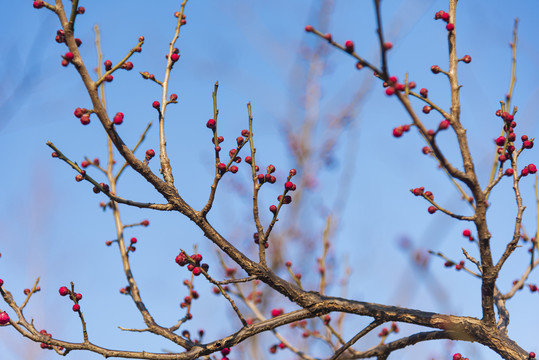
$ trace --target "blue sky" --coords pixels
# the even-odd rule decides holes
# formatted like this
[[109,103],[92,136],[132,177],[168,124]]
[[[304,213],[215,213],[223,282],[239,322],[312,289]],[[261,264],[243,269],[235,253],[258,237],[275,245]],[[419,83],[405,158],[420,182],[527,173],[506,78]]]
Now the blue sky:
[[[126,349],[144,344],[144,350],[179,350],[153,336],[121,333],[116,326],[140,327],[142,323],[131,301],[117,292],[125,285],[117,251],[103,244],[114,236],[113,218],[97,206],[104,198],[92,193],[90,185],[75,182],[73,170],[52,158],[45,142],[50,140],[72,159],[80,162],[84,156],[104,158],[106,139],[96,119],[84,128],[73,115],[74,108],[91,106],[73,66],[60,67],[64,47],[53,42],[59,22],[50,11],[33,9],[30,2],[11,2],[1,14],[3,54],[0,69],[0,150],[4,154],[0,211],[0,277],[21,302],[23,289],[40,277],[43,291],[34,296],[25,313],[55,336],[72,341],[80,341],[80,325],[67,300],[58,296],[57,289],[73,280],[84,296],[82,304],[93,341],[106,347]],[[410,195],[408,189],[422,185],[434,192],[435,199],[455,212],[469,214],[470,210],[431,159],[421,155],[421,138],[413,131],[396,140],[390,130],[409,121],[396,99],[388,98],[369,73],[355,71],[353,59],[335,49],[328,49],[324,71],[318,82],[322,92],[317,112],[320,123],[338,115],[361,87],[371,87],[363,102],[355,104],[352,124],[338,141],[330,165],[316,172],[317,187],[308,194],[309,206],[302,208],[301,223],[319,238],[328,209],[339,209],[339,225],[332,248],[332,261],[341,272],[345,262],[354,265],[347,290],[351,298],[480,317],[478,280],[443,267],[440,259],[431,259],[427,271],[418,269],[397,244],[405,236],[418,248],[438,250],[459,261],[461,246],[476,252],[460,235],[466,225],[426,211],[427,203]],[[212,116],[211,92],[215,81],[219,81],[220,130],[228,141],[247,126],[246,102],[252,102],[259,163],[276,165],[282,179],[293,165],[283,132],[284,124],[294,127],[305,117],[304,57],[320,40],[302,30],[306,24],[317,24],[318,1],[237,2],[191,1],[186,7],[187,21],[178,43],[181,57],[173,72],[170,91],[179,94],[179,105],[167,109],[168,146],[177,185],[184,198],[199,209],[206,199],[213,174],[210,134],[203,124]],[[459,80],[462,85],[462,121],[468,131],[472,152],[483,186],[488,180],[494,148],[492,139],[498,136],[501,121],[493,115],[508,88],[513,20],[519,18],[517,83],[512,104],[518,106],[517,135],[537,136],[539,42],[535,20],[539,5],[533,1],[511,2],[460,2],[456,20],[459,56],[472,55],[472,63],[459,65]],[[142,34],[147,39],[142,52],[133,57],[134,71],[118,73],[106,90],[109,113],[124,112],[126,117],[119,131],[126,142],[133,145],[148,122],[158,120],[151,103],[160,97],[160,88],[139,77],[137,71],[148,71],[162,77],[165,61],[164,55],[173,32],[179,1],[97,1],[83,2],[87,12],[77,20],[76,35],[84,41],[80,52],[91,69],[96,62],[93,25],[100,24],[104,57],[119,61]],[[180,248],[191,249],[196,243],[219,275],[215,251],[196,228],[179,215],[124,208],[121,215],[126,223],[149,219],[152,226],[127,233],[140,239],[132,264],[146,301],[158,320],[172,324],[181,314],[177,303],[185,294],[181,282],[187,274],[172,261]],[[434,12],[447,8],[446,2],[410,0],[382,4],[386,38],[395,44],[389,55],[390,72],[403,79],[406,72],[421,87],[427,87],[440,106],[448,107],[448,81],[428,71],[432,64],[447,68],[447,35],[442,23],[433,20]],[[243,171],[223,182],[210,218],[218,230],[250,252],[248,194],[241,190],[249,175]],[[372,2],[339,1],[332,7],[328,28],[336,41],[355,40],[357,51],[377,63]],[[208,285],[199,280],[195,285],[202,297],[192,310],[201,323],[187,326],[191,331],[206,327],[209,340],[237,329],[228,307],[210,294]],[[489,217],[496,257],[511,236],[516,211],[510,181],[505,181],[492,193]],[[537,296],[523,290],[509,304],[511,316],[510,335],[527,349],[538,351],[531,329],[536,325]],[[7,359],[51,359],[56,357],[25,340],[8,328],[1,328],[0,347]],[[120,196],[140,201],[161,201],[152,188],[130,172],[120,182]],[[498,283],[506,292],[528,262],[525,247],[516,251]],[[520,182],[526,208],[524,225],[531,234],[537,229],[532,177]],[[446,344],[435,343],[393,355],[402,359],[444,357]],[[311,271],[316,267],[301,247],[287,244],[291,259]],[[477,359],[495,359],[491,352],[464,343],[452,348]],[[453,133],[442,134],[439,139],[450,159],[460,166]],[[143,147],[157,149],[157,126],[153,126]],[[539,162],[535,148],[522,157],[521,166]],[[277,188],[268,188],[263,195],[264,210],[272,203]],[[341,174],[349,176],[345,199],[339,197]],[[345,332],[351,336],[359,322],[350,316]],[[434,127],[440,120],[430,114],[424,121]],[[98,359],[96,354],[76,354],[76,359]],[[326,134],[319,129],[312,140],[322,142]]]

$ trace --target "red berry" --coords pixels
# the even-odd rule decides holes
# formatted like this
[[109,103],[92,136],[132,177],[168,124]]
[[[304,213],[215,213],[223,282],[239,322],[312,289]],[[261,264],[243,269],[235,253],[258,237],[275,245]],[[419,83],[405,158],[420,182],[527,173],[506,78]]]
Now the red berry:
[[395,93],[395,89],[392,87],[387,87],[385,91],[386,95],[390,96],[394,94]]
[[423,113],[427,114],[431,112],[430,111],[432,110],[432,107],[428,105],[425,105],[422,110],[423,112]]
[[67,67],[69,65],[69,61],[65,59],[64,58],[61,62],[61,65],[65,67]]
[[230,167],[229,170],[229,171],[233,173],[237,173],[238,169],[238,167],[234,165]]
[[428,211],[430,214],[434,214],[437,210],[438,209],[434,206],[430,206],[428,209]]
[[454,30],[455,27],[454,24],[450,23],[449,22],[446,26],[447,31],[451,31]]
[[221,354],[224,356],[228,356],[226,355],[230,354],[230,348],[223,348],[221,351]]
[[141,225],[147,227],[145,226],[149,226],[150,223],[149,220],[143,220],[141,223]]
[[409,89],[414,89],[416,87],[416,83],[413,81],[409,82],[408,85]]
[[178,97],[178,95],[176,94],[171,94],[170,97],[170,101],[177,101]]
[[78,304],[74,304],[72,308],[74,312],[76,312],[80,311],[80,305]]
[[504,174],[507,176],[512,176],[513,174],[513,169],[511,168],[509,168],[505,170]]
[[505,142],[505,137],[503,136],[501,136],[496,139],[495,140],[495,144],[496,142],[497,146],[504,146]]
[[71,61],[74,57],[74,54],[71,52],[66,52],[64,56],[64,59],[69,60],[67,61]]
[[530,352],[529,354],[529,358],[532,359],[533,359],[537,356],[536,355],[534,352]]
[[332,41],[332,35],[330,33],[326,33],[324,36],[325,39],[330,42]]
[[272,309],[271,312],[272,317],[276,317],[282,314],[283,314],[284,311],[281,309]]
[[84,14],[85,12],[85,8],[83,7],[78,7],[77,12],[79,14]]
[[219,171],[224,172],[226,169],[226,164],[222,163],[219,163],[218,166]]
[[471,235],[471,231],[468,229],[463,230],[463,233],[462,233],[464,237],[470,237]]
[[105,76],[105,81],[108,82],[112,82],[113,80],[113,75],[110,74]]
[[393,46],[391,42],[385,42],[384,45],[384,49],[386,50],[390,50]]
[[444,130],[448,128],[450,124],[449,120],[446,119],[446,120],[441,121],[439,125],[439,129],[442,130]]
[[268,174],[270,174],[274,172],[275,172],[276,169],[274,165],[270,164],[271,165],[268,165],[266,169]]
[[121,112],[117,112],[113,119],[113,123],[117,125],[119,125],[123,122],[124,114]]
[[445,12],[442,12],[441,17],[442,20],[446,22],[448,22],[449,18],[449,14]]
[[466,63],[470,63],[472,59],[471,60],[471,56],[467,55],[465,55],[462,59],[462,61]]
[[155,151],[152,149],[148,149],[145,154],[146,154],[146,158],[150,159],[154,157],[155,155]]
[[396,76],[392,76],[388,78],[389,82],[394,84],[398,82],[398,78]]
[[179,59],[179,55],[175,53],[173,53],[170,57],[171,61],[174,62],[178,61]]
[[403,132],[403,128],[400,126],[393,129],[393,136],[397,138],[402,136]]
[[453,356],[453,360],[461,360],[462,357],[460,353],[455,353]]
[[532,141],[526,140],[524,141],[523,142],[523,148],[525,149],[529,149],[533,148],[534,143]]
[[365,66],[361,63],[363,62],[358,61],[355,66],[356,68],[356,69],[360,70]]
[[424,194],[424,195],[432,200],[433,200],[433,193],[430,191],[426,191]]
[[277,210],[277,206],[273,205],[272,204],[269,208],[270,211],[275,214]]
[[39,1],[34,1],[33,3],[33,7],[37,9],[42,9],[40,8],[44,7],[44,2],[41,0],[37,0]]
[[435,131],[431,129],[430,128],[427,132],[427,135],[432,136],[436,135],[435,134]]
[[9,323],[10,320],[9,315],[5,312],[1,312],[0,315],[0,325],[4,325],[8,323]]
[[133,69],[134,67],[133,63],[129,61],[125,62],[122,66],[122,68],[129,71]]
[[290,191],[294,191],[296,188],[295,184],[293,184],[293,183],[289,181],[285,183],[285,189]]
[[214,129],[216,125],[216,121],[213,119],[209,119],[206,125],[207,128]]
[[158,109],[160,108],[160,104],[159,101],[155,101],[152,103],[152,107],[156,108],[154,109]]
[[297,173],[296,169],[291,169],[289,172],[289,176],[291,176],[291,177],[296,175]]
[[90,122],[90,115],[87,113],[86,113],[81,116],[80,121],[82,125],[88,125]]
[[192,271],[193,275],[195,276],[199,276],[202,272],[201,268],[199,267],[194,267]]
[[75,40],[77,47],[80,47],[82,43],[82,42],[79,38],[75,38]]
[[76,300],[79,301],[82,299],[82,294],[78,293],[75,295]]
[[105,70],[107,71],[111,69],[112,67],[112,62],[110,60],[106,60],[104,63]]
[[521,172],[521,176],[527,176],[529,173],[529,169],[526,167],[524,167]]
[[309,25],[306,25],[305,27],[305,31],[308,32],[312,32],[314,30],[313,26]]
[[422,97],[427,98],[428,96],[428,90],[426,88],[422,88],[421,90],[420,88],[420,94]]
[[345,43],[345,51],[349,53],[353,53],[354,51],[354,42],[350,40],[347,40]]
[[431,72],[435,74],[438,74],[441,70],[439,66],[438,65],[435,65],[431,66]]

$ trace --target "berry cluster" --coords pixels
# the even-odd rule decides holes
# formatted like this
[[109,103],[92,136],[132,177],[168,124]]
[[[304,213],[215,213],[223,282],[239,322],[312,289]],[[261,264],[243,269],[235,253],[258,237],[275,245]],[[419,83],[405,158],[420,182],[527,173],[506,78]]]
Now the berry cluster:
[[65,286],[63,286],[59,288],[59,293],[61,296],[65,296],[69,295],[70,299],[74,302],[72,309],[75,312],[80,312],[80,307],[79,303],[83,296],[79,293],[75,293],[74,291],[70,290]]
[[183,251],[176,256],[175,261],[179,266],[183,266],[187,265],[188,270],[192,272],[194,276],[199,276],[203,269],[206,273],[209,269],[209,265],[205,263],[201,264],[202,256],[201,254],[194,254],[188,257]]

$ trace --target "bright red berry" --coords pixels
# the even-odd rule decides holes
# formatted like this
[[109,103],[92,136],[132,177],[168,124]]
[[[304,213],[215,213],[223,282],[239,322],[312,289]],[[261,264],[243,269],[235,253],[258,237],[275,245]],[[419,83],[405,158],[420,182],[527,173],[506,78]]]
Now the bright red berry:
[[513,174],[513,169],[511,168],[509,168],[505,170],[504,174],[507,176],[512,176]]
[[467,64],[471,62],[472,59],[470,55],[465,55],[462,59],[463,62],[467,63]]
[[201,268],[199,267],[194,267],[192,271],[193,275],[195,276],[199,276],[202,272]]
[[446,26],[447,31],[453,31],[455,27],[454,24],[450,23],[449,22]]
[[229,171],[233,173],[237,173],[238,169],[238,167],[234,165],[230,167],[229,170]]
[[209,119],[207,122],[206,127],[212,129],[214,129],[216,125],[216,121],[213,119]]
[[393,46],[391,42],[385,42],[384,45],[384,49],[386,50],[390,50]]
[[64,59],[69,60],[67,61],[71,61],[74,57],[74,54],[71,52],[66,52],[64,56]]
[[285,183],[285,189],[290,191],[294,191],[296,188],[295,184],[293,184],[293,183],[289,181]]
[[173,53],[170,57],[171,61],[174,62],[178,61],[179,59],[179,55],[175,53]]
[[431,67],[431,72],[435,74],[441,73],[440,72],[441,70],[439,66],[438,65],[434,65],[432,66]]
[[124,118],[124,114],[121,112],[117,112],[113,119],[113,123],[117,125],[123,124],[122,123]]
[[535,165],[534,164],[530,164],[527,166],[529,173],[534,174],[537,172],[537,169]]
[[148,149],[145,154],[146,154],[146,158],[150,159],[154,157],[155,155],[155,151],[152,149]]
[[471,231],[468,229],[463,230],[463,233],[462,233],[464,237],[470,237],[471,235]]
[[428,209],[428,211],[430,214],[434,214],[437,210],[438,209],[434,206],[430,206]]
[[108,82],[112,82],[114,78],[113,79],[113,75],[110,74],[105,76],[105,81]]
[[422,110],[423,112],[423,113],[427,114],[431,112],[430,111],[432,110],[432,107],[428,105],[425,105]]
[[40,8],[44,7],[44,2],[41,0],[37,0],[39,1],[34,1],[33,3],[33,7],[37,9],[42,9]]
[[69,294],[70,293],[67,287],[65,286],[63,286],[59,288],[59,293],[61,296],[65,296]]
[[221,351],[221,354],[224,356],[228,356],[226,355],[230,354],[230,348],[223,348]]
[[74,304],[72,308],[74,312],[76,312],[80,311],[80,305],[78,304]]
[[505,137],[503,136],[501,136],[496,139],[495,140],[495,144],[496,142],[497,146],[504,146],[505,142]]
[[156,108],[154,109],[158,109],[160,108],[160,104],[159,101],[155,101],[152,103],[152,107]]
[[453,360],[461,360],[462,356],[460,353],[455,353],[453,356]]
[[397,138],[402,136],[403,132],[403,130],[401,126],[394,128],[393,131],[393,136]]
[[1,312],[0,315],[0,325],[4,325],[8,323],[9,323],[10,320],[9,315],[5,312]]
[[110,60],[106,60],[104,63],[105,70],[107,71],[111,69],[112,67],[112,62]]
[[354,51],[354,42],[350,40],[347,40],[345,43],[345,51],[349,53],[353,53]]
[[276,317],[284,313],[283,309],[272,309],[271,312],[272,317]]
[[536,355],[534,352],[530,352],[529,354],[529,358],[531,359],[535,359]]
[[269,208],[270,211],[275,214],[277,210],[277,206],[273,205],[272,204]]

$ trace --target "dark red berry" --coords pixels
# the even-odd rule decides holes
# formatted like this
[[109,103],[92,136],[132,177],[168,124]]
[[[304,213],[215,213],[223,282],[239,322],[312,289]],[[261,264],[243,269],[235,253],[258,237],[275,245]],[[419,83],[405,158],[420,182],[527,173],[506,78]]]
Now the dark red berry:
[[345,43],[345,51],[349,53],[353,53],[354,51],[354,42],[350,40],[347,40]]
[[206,127],[212,129],[214,129],[216,125],[216,121],[213,119],[209,119],[207,122]]

